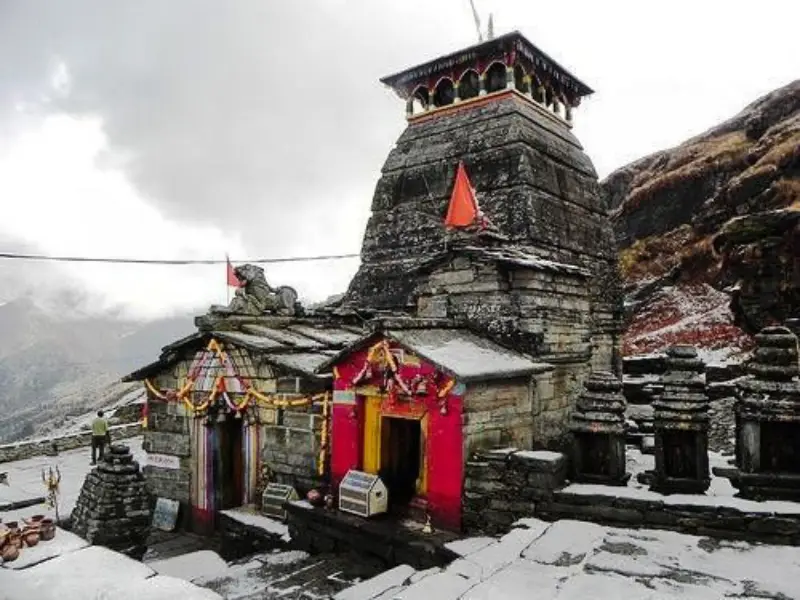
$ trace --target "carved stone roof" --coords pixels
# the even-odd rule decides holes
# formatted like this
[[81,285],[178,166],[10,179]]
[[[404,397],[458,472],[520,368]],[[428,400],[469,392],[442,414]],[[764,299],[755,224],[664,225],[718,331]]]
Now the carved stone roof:
[[554,369],[550,364],[533,361],[530,357],[504,347],[464,329],[448,328],[409,328],[387,330],[367,335],[338,353],[319,367],[320,371],[329,369],[345,356],[365,346],[381,336],[396,343],[415,355],[436,365],[464,382],[511,378],[528,376]]
[[446,75],[459,79],[465,70],[504,58],[512,52],[529,72],[535,72],[538,76],[547,78],[557,83],[571,94],[580,97],[592,94],[593,90],[537,47],[518,31],[508,33],[437,58],[386,77],[381,78],[380,82],[394,89],[403,99],[419,84],[434,82],[439,78]]
[[185,357],[187,352],[195,348],[200,348],[213,338],[227,345],[246,349],[259,356],[265,362],[313,378],[323,377],[317,372],[317,367],[364,334],[356,327],[317,322],[313,319],[302,319],[290,317],[273,317],[265,318],[251,317],[246,319],[228,319],[218,324],[216,328],[194,334],[164,347],[158,360],[125,376],[122,381],[139,381],[156,375]]

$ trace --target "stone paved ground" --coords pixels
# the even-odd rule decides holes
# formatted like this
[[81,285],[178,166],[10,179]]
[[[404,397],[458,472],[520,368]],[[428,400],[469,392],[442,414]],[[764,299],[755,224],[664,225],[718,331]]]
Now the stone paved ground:
[[322,555],[311,556],[298,550],[260,555],[231,566],[224,575],[210,578],[200,577],[192,579],[194,583],[212,590],[228,600],[244,600],[299,599],[312,600],[330,598],[354,584],[379,574],[380,570],[371,565],[366,565],[348,556]]
[[763,598],[782,600],[800,598],[800,548],[721,541],[664,531],[620,529],[567,520],[551,523],[527,518],[499,540],[486,539],[460,542],[462,557],[443,570],[436,569],[418,573],[408,567],[400,567],[343,591],[336,596],[336,600],[398,599],[477,600],[545,598],[549,600],[584,600],[590,598],[651,600],[682,599]]

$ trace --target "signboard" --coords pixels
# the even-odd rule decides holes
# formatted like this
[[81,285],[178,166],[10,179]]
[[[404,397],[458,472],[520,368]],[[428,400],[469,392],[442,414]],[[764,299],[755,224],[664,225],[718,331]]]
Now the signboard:
[[156,502],[152,522],[152,527],[165,531],[173,531],[176,525],[179,507],[179,501],[171,500],[159,497]]
[[147,464],[150,466],[176,470],[180,469],[180,458],[176,456],[160,454],[147,454]]

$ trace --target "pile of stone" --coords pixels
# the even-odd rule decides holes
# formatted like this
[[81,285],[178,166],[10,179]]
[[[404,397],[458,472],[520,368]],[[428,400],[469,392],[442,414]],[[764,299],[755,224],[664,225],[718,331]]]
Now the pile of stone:
[[704,363],[698,356],[696,349],[690,346],[676,346],[667,350],[666,369],[662,376],[663,392],[654,402],[655,456],[655,470],[650,489],[664,493],[705,493],[710,483],[708,452],[709,404],[705,388]]
[[736,408],[737,427],[736,452],[737,469],[732,473],[720,473],[730,476],[734,486],[739,488],[742,496],[756,498],[775,498],[800,499],[800,401],[800,365],[798,361],[798,338],[787,327],[766,327],[756,336],[757,348],[747,370],[751,376],[738,382],[739,398]]
[[626,472],[625,441],[625,418],[626,402],[622,392],[622,382],[611,372],[598,372],[593,374],[585,381],[584,388],[577,401],[570,428],[574,437],[573,459],[574,481],[601,483],[613,485],[624,485],[630,476]]
[[139,560],[144,556],[151,523],[151,501],[143,474],[126,445],[112,445],[99,465],[87,475],[72,515],[72,531],[93,544],[104,546]]

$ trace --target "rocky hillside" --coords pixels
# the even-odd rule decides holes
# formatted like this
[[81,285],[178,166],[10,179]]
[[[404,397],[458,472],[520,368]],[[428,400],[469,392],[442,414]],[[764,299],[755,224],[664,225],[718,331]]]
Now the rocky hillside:
[[645,157],[611,174],[602,184],[609,199],[620,249],[620,263],[626,286],[630,320],[625,346],[626,354],[656,351],[672,343],[694,343],[716,352],[720,360],[749,350],[752,334],[763,326],[800,315],[800,79],[753,102],[738,115],[677,147]]
[[0,348],[0,443],[47,432],[80,420],[89,411],[114,405],[131,392],[131,386],[117,383],[121,376],[155,359],[162,346],[194,331],[190,317],[159,320],[147,323],[129,322],[103,317],[72,318],[68,315],[57,315],[40,308],[29,300],[22,299],[0,305],[0,330],[4,336]]

